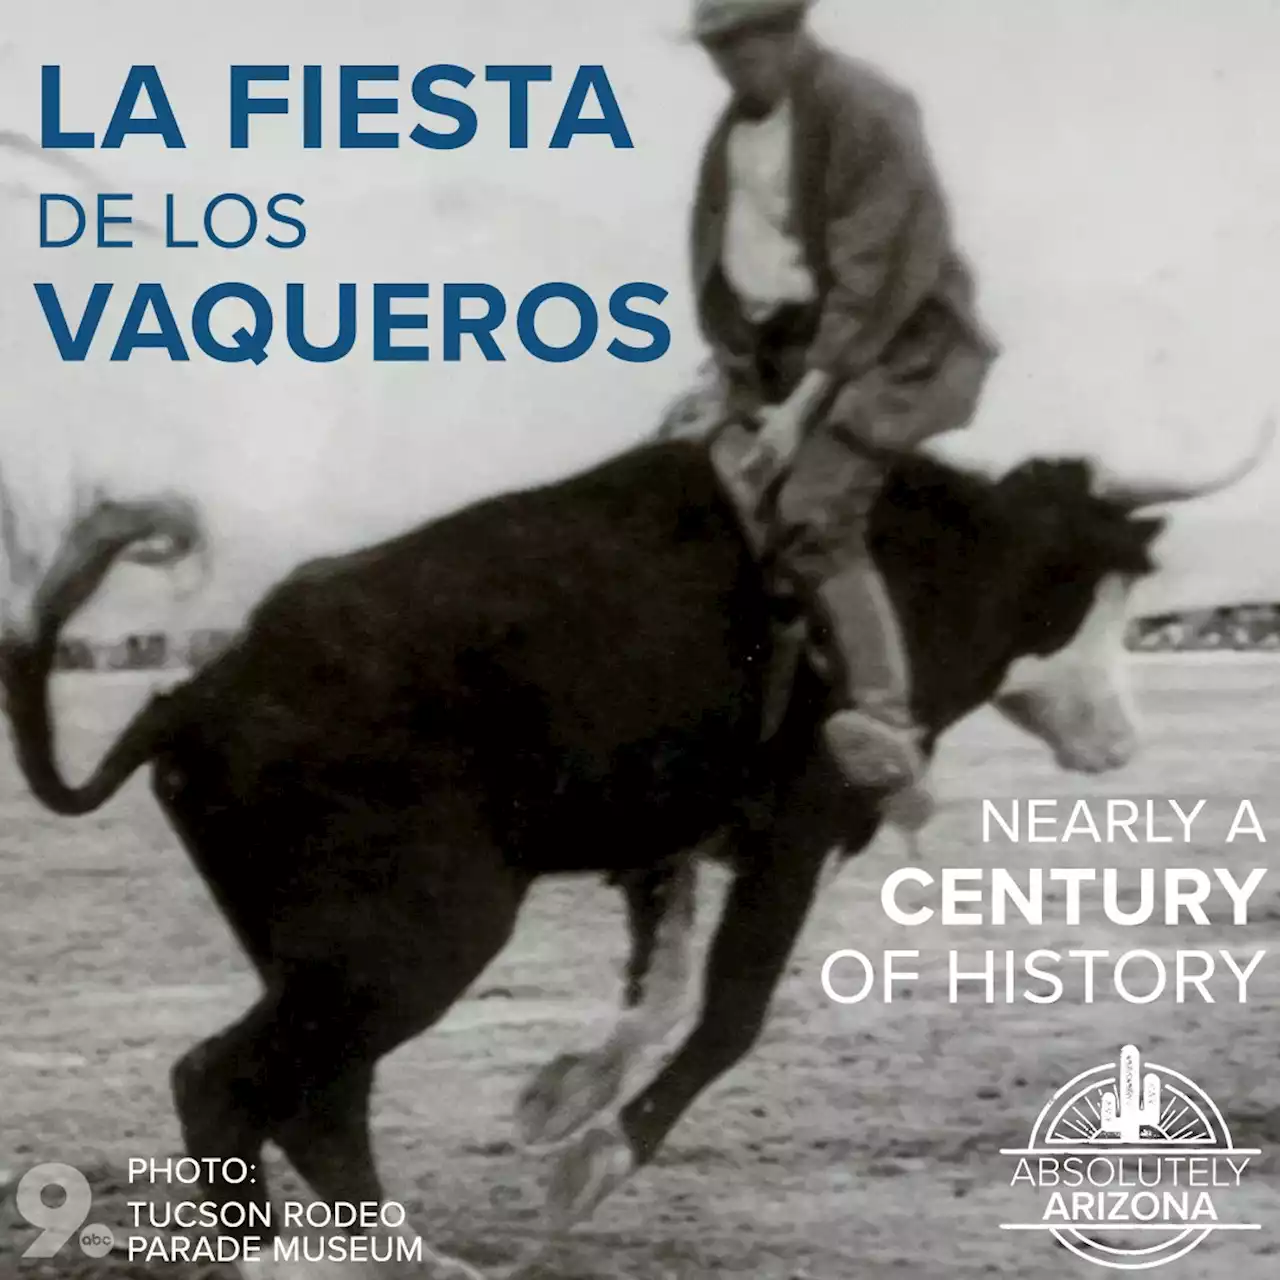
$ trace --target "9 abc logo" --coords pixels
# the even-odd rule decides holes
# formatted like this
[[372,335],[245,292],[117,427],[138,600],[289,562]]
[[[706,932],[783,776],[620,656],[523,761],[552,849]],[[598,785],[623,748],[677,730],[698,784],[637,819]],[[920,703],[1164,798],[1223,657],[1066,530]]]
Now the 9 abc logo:
[[[46,1163],[31,1168],[17,1184],[15,1203],[19,1215],[30,1225],[40,1229],[40,1233],[22,1255],[23,1258],[44,1259],[53,1257],[74,1235],[82,1253],[91,1258],[103,1258],[114,1248],[115,1240],[112,1228],[101,1223],[85,1224],[92,1206],[92,1193],[88,1179],[74,1167],[58,1163]],[[60,1188],[63,1194],[60,1204],[52,1206],[45,1200],[45,1192],[51,1188]]]

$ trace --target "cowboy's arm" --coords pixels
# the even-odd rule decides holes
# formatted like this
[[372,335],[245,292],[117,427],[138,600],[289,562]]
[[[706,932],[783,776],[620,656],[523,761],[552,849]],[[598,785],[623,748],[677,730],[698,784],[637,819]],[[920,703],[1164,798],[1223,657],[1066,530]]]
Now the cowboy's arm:
[[838,119],[833,132],[829,195],[832,213],[827,232],[827,252],[832,281],[807,361],[814,387],[829,388],[860,377],[877,364],[887,345],[935,287],[945,262],[948,241],[945,200],[922,134],[918,110],[912,104],[906,109],[876,118],[868,129],[858,129],[851,118]]
[[947,245],[945,205],[920,128],[918,112],[913,103],[903,110],[869,119],[852,105],[833,122],[828,192],[832,212],[827,229],[827,251],[832,280],[806,361],[806,372],[792,394],[775,412],[760,444],[784,463],[794,455],[804,432],[833,391],[871,369],[893,337],[933,289],[944,264]]
[[810,420],[836,384],[836,378],[824,368],[809,367],[780,409],[803,424]]
[[946,202],[923,133],[919,111],[913,99],[903,99],[893,108],[871,113],[850,93],[832,115],[829,167],[826,176],[828,215],[825,246],[830,278],[816,333],[807,355],[805,374],[786,401],[771,412],[758,444],[784,466],[793,458],[805,431],[834,390],[865,375],[881,358],[886,347],[934,289],[944,268],[949,244]]
[[725,165],[728,134],[733,119],[727,109],[717,122],[704,148],[698,170],[690,215],[688,257],[697,325],[721,376],[730,378],[743,367],[744,353],[738,350],[732,332],[731,317],[726,307],[724,284],[719,272],[721,232],[716,229],[722,221],[727,197]]

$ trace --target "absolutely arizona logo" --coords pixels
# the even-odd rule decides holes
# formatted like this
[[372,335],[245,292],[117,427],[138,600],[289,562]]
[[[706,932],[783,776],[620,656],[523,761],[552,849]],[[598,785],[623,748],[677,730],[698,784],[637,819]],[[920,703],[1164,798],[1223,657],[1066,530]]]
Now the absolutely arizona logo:
[[1026,1194],[1029,1210],[1033,1199],[1038,1212],[1021,1222],[1001,1224],[1005,1231],[1047,1231],[1074,1254],[1094,1264],[1116,1270],[1149,1270],[1185,1256],[1219,1230],[1258,1230],[1260,1225],[1233,1220],[1231,1199],[1238,1198],[1245,1170],[1259,1151],[1237,1148],[1221,1112],[1205,1091],[1182,1074],[1155,1063],[1143,1063],[1137,1047],[1124,1047],[1119,1059],[1080,1074],[1057,1091],[1039,1115],[1026,1148],[1001,1152],[1018,1160],[1010,1186]]

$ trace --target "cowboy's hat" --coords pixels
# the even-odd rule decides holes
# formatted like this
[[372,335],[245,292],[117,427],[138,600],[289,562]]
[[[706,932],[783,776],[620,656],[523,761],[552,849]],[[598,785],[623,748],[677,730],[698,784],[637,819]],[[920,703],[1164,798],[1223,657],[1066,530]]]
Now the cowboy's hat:
[[803,17],[817,0],[694,0],[692,21],[685,33],[686,39],[697,41],[720,38],[736,30],[791,16]]

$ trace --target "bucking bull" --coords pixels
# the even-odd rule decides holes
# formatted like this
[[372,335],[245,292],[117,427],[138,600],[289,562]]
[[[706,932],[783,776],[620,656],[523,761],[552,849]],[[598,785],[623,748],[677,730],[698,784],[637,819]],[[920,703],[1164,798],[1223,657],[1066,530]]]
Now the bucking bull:
[[[376,1062],[438,1020],[507,943],[531,884],[545,875],[606,875],[624,894],[631,937],[623,1006],[605,1043],[549,1062],[520,1096],[518,1126],[527,1142],[557,1147],[546,1216],[554,1232],[579,1220],[653,1155],[698,1095],[751,1051],[833,848],[844,860],[868,846],[883,818],[875,797],[848,789],[824,755],[819,730],[828,693],[819,663],[800,663],[778,724],[763,734],[779,618],[745,528],[701,443],[671,439],[646,444],[566,481],[481,502],[380,545],[303,565],[265,597],[225,653],[138,712],[85,783],[73,785],[59,772],[48,698],[59,634],[120,559],[174,564],[202,543],[198,513],[183,501],[95,502],[79,512],[0,647],[0,667],[17,759],[34,797],[59,815],[91,814],[146,764],[156,797],[261,978],[262,996],[239,1021],[186,1053],[172,1069],[173,1097],[191,1157],[254,1162],[271,1139],[324,1202],[382,1200],[367,1121]],[[1255,467],[1262,448],[1228,475],[1196,486],[1108,479],[1086,460],[1033,460],[994,480],[925,457],[901,463],[874,517],[874,540],[909,641],[919,719],[936,739],[975,709],[991,703],[1050,748],[1063,769],[1094,773],[1125,765],[1138,742],[1121,683],[1128,600],[1137,581],[1154,571],[1153,543],[1164,525],[1148,509],[1224,489]],[[680,1027],[691,964],[695,850],[711,848],[733,874],[701,978],[701,1002],[683,1039],[632,1088],[635,1069]],[[265,1205],[267,1186],[210,1179],[211,1200]],[[464,1264],[437,1259],[431,1275],[474,1275]]]

